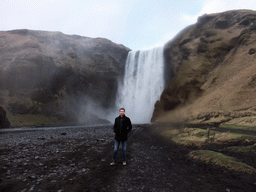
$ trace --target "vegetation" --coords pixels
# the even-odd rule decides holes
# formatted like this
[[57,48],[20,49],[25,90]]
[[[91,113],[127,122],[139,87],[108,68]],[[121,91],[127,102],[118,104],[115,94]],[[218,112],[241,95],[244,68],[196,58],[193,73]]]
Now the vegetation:
[[163,136],[171,138],[172,141],[178,144],[189,146],[193,145],[194,146],[201,147],[205,145],[208,145],[209,143],[214,144],[235,143],[239,142],[241,143],[256,142],[256,137],[254,136],[236,133],[222,132],[217,131],[213,130],[209,130],[198,128],[185,128],[180,130],[178,129],[174,131],[173,128],[171,131],[169,130],[163,133]]
[[59,125],[63,124],[57,117],[51,116],[47,116],[39,114],[36,115],[32,114],[18,114],[14,116],[9,114],[8,117],[9,121],[13,124],[10,125],[13,127],[33,126],[37,126],[54,125]]
[[241,162],[235,158],[231,157],[228,156],[218,152],[207,150],[197,150],[189,153],[189,157],[202,161],[206,163],[209,163],[217,165],[224,167],[228,169],[251,174],[256,174],[256,169],[242,162]]
[[227,148],[228,151],[231,151],[237,153],[254,153],[256,156],[256,142],[254,145],[244,146],[232,146]]
[[256,133],[256,128],[255,127],[245,126],[238,125],[228,124],[224,124],[219,126],[222,128],[235,129],[249,131],[255,131]]
[[188,156],[193,159],[201,161],[207,164],[214,164],[232,170],[245,173],[252,174],[256,174],[256,167],[252,166],[250,163],[244,162],[244,158],[249,157],[248,160],[255,157],[256,153],[256,136],[251,135],[234,133],[228,132],[221,132],[214,130],[209,129],[193,128],[179,128],[167,127],[161,134],[164,138],[179,145],[182,145],[191,149],[191,146],[194,150],[189,153]]

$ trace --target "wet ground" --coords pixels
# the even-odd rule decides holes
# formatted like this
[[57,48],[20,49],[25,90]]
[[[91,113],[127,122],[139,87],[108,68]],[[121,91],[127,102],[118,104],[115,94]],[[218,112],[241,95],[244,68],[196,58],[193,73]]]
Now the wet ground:
[[256,191],[256,176],[242,173],[233,172],[217,166],[209,165],[188,158],[188,153],[195,149],[176,145],[158,136],[159,131],[164,128],[157,126],[142,125],[144,126],[134,126],[132,131],[129,136],[128,145],[128,157],[127,166],[122,166],[121,159],[115,167],[108,164],[112,161],[113,149],[113,141],[114,135],[111,126],[87,127],[74,127],[34,130],[7,132],[7,130],[0,132],[0,191],[57,191],[62,192],[69,191],[226,191]]

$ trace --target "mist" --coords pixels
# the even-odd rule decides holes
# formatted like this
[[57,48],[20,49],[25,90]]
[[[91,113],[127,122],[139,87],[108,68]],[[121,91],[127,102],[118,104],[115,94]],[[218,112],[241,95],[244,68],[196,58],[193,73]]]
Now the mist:
[[124,107],[126,110],[126,115],[131,118],[132,122],[137,123],[150,123],[151,118],[153,113],[155,102],[159,99],[162,92],[164,88],[165,81],[164,68],[164,62],[163,47],[158,47],[149,50],[133,51],[129,52],[126,62],[125,73],[122,81],[119,82],[117,94],[116,106],[120,107]]
[[[98,102],[87,96],[84,96],[84,97],[80,99],[79,103],[78,103],[80,106],[77,118],[79,124],[113,124],[115,115],[114,117],[115,111],[114,113],[114,108],[105,108]],[[116,113],[117,115],[119,114],[117,113]]]

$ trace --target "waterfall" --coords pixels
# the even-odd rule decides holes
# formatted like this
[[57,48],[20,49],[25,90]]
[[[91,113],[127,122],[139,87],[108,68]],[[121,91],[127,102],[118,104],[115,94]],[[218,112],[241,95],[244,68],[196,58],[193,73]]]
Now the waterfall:
[[159,100],[164,87],[164,66],[163,51],[163,47],[159,47],[148,50],[134,51],[129,51],[125,66],[125,72],[123,81],[120,81],[118,87],[116,105],[119,108],[124,107],[126,110],[126,115],[131,118],[132,123],[149,123],[153,113],[155,101]]

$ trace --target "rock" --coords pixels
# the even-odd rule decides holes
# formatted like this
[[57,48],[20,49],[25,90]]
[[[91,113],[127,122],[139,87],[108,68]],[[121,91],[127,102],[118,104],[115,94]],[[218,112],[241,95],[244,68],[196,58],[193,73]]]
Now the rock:
[[27,177],[30,179],[36,179],[36,176],[34,175],[32,175]]
[[0,107],[0,128],[9,128],[10,127],[10,123],[7,118],[6,116],[6,112],[4,108],[1,106]]
[[[30,121],[32,125],[58,124],[73,124],[90,115],[84,108],[94,102],[98,108],[106,109],[113,106],[117,89],[118,77],[124,73],[125,60],[130,49],[122,45],[116,44],[106,39],[100,38],[92,38],[75,35],[66,35],[60,32],[34,31],[25,29],[23,30],[1,31],[0,36],[1,40],[0,45],[1,58],[0,59],[0,80],[1,84],[0,89],[0,105],[3,104],[9,114],[10,111],[14,116],[19,115],[24,118]],[[15,125],[23,125],[23,120],[19,122]],[[109,123],[105,120],[98,118],[103,123]],[[40,118],[31,118],[31,115],[37,116]]]
[[[251,30],[251,26],[255,24],[256,20],[256,11],[246,10],[235,10],[221,13],[212,14],[200,16],[197,23],[188,27],[183,30],[174,38],[165,44],[164,51],[164,55],[166,63],[166,68],[169,74],[166,87],[162,93],[160,100],[156,102],[153,116],[151,121],[181,122],[186,121],[193,116],[200,115],[209,120],[217,117],[212,117],[206,116],[208,112],[212,113],[217,112],[229,111],[230,108],[235,109],[248,108],[252,106],[256,106],[256,99],[253,97],[255,88],[256,71],[254,55],[255,49],[250,47],[256,47],[256,30]],[[251,82],[247,81],[251,78]]]
[[36,139],[40,140],[45,140],[45,138],[43,137],[40,137]]
[[256,48],[251,48],[249,51],[250,56],[251,55],[255,53],[256,53]]

